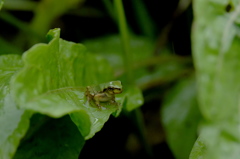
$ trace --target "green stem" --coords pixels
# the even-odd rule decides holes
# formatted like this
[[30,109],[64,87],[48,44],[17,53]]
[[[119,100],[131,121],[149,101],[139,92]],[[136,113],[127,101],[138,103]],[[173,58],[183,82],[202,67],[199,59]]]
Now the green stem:
[[112,4],[110,0],[103,0],[104,5],[107,11],[110,16],[114,21],[116,24],[116,19],[117,21],[115,11]]
[[116,9],[118,24],[120,32],[123,48],[123,54],[124,64],[126,72],[127,80],[129,85],[133,84],[134,82],[132,75],[132,55],[130,49],[130,45],[129,47],[130,42],[128,34],[128,30],[125,17],[124,11],[122,3],[122,0],[114,0],[114,4]]
[[149,15],[144,3],[143,0],[132,0],[134,12],[136,13],[136,16],[139,27],[144,35],[150,37],[152,39],[156,38],[155,37],[155,31],[156,29],[154,24],[152,20],[150,15]]
[[138,134],[136,135],[138,135],[143,147],[144,147],[145,150],[147,154],[151,157],[153,157],[153,153],[151,147],[147,141],[146,138],[146,130],[145,128],[143,116],[141,111],[139,110],[141,109],[136,109],[131,112],[131,116],[133,117],[133,120],[138,130]]
[[19,1],[13,0],[6,0],[4,3],[4,9],[10,10],[27,11],[33,11],[36,7],[38,2],[31,1],[27,0],[17,0]]
[[1,19],[5,21],[15,27],[24,32],[28,35],[33,36],[31,37],[35,37],[42,40],[45,37],[43,37],[36,32],[31,29],[27,24],[19,20],[7,12],[5,12],[1,11],[0,18]]
[[[132,75],[132,66],[132,55],[130,49],[130,45],[129,47],[130,42],[128,34],[128,30],[126,21],[123,7],[122,0],[114,0],[114,4],[116,11],[116,17],[118,21],[118,24],[121,36],[122,43],[123,47],[123,55],[124,63],[126,74],[128,85],[134,85],[134,79]],[[145,149],[146,153],[150,156],[152,156],[152,153],[150,145],[147,142],[146,138],[145,127],[144,122],[142,116],[142,111],[141,113],[140,109],[136,109],[131,112],[132,121],[133,120],[138,130],[138,132],[139,138],[142,144]]]

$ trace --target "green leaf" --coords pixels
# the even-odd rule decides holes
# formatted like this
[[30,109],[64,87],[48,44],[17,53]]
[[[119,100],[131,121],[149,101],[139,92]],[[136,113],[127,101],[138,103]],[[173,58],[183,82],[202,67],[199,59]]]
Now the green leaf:
[[129,112],[141,106],[144,102],[143,96],[141,91],[138,87],[130,86],[129,87],[125,89],[123,93],[122,92],[121,96],[125,96],[126,97],[126,101],[127,101],[124,105],[123,109],[124,109]]
[[[86,98],[84,94],[87,86],[100,84],[112,80],[112,71],[107,61],[100,57],[90,54],[83,45],[65,41],[59,38],[60,34],[60,29],[54,29],[48,33],[47,38],[50,42],[47,44],[37,44],[23,54],[24,67],[15,77],[12,82],[11,88],[12,88],[15,98],[20,107],[23,108],[51,116],[57,118],[70,113],[71,118],[78,127],[85,139],[92,137],[96,132],[100,130],[111,114],[115,112],[119,109],[116,105],[109,105],[109,103],[103,103],[103,109],[99,110],[97,106],[86,101]],[[121,99],[116,100],[120,101]]]
[[[122,45],[120,37],[117,35],[111,35],[113,36],[109,36],[101,38],[96,39],[88,40],[83,43],[90,51],[96,54],[100,54],[106,58],[115,70],[116,69],[122,69],[124,63],[122,57]],[[132,36],[131,35],[130,42],[130,48],[133,55],[133,60],[135,64],[139,61],[145,60],[147,58],[151,57],[154,47],[153,42],[148,39],[142,37]]]
[[202,137],[203,136],[199,136],[197,140],[194,145],[194,148],[193,148],[189,157],[191,159],[201,159],[205,158],[204,156],[206,153],[206,145],[205,145],[203,140]]
[[28,159],[32,158],[37,159],[73,159],[77,159],[82,148],[83,148],[85,141],[81,134],[79,132],[77,128],[72,122],[68,116],[65,117],[60,119],[50,119],[50,121],[47,121],[45,125],[44,125],[30,138],[24,142],[23,143],[19,148],[14,158],[15,159],[21,159],[25,158]]
[[2,7],[4,3],[4,1],[3,0],[0,0],[0,11]]
[[15,46],[5,40],[4,38],[0,37],[0,49],[1,47],[0,51],[0,55],[13,54],[20,54],[18,55],[22,54],[23,51],[22,51]]
[[197,136],[197,129],[199,122],[201,118],[197,103],[196,96],[196,87],[195,78],[186,79],[181,81],[169,92],[164,101],[162,112],[162,120],[167,136],[167,141],[176,158],[177,159],[184,159],[188,158]]
[[5,56],[0,56],[0,131],[0,158],[7,159],[11,159],[14,154],[18,146],[21,139],[25,134],[29,126],[29,118],[31,117],[31,113],[30,112],[23,109],[21,109],[17,108],[16,104],[13,99],[12,95],[10,94],[9,83],[11,78],[22,66],[22,62],[20,56],[16,55],[3,55]]
[[[232,158],[230,159],[238,158],[240,154],[239,149],[240,143],[239,145],[238,138],[239,136],[238,131],[238,127],[235,127],[234,123],[229,124],[229,121],[226,122],[218,123],[213,124],[208,122],[203,122],[201,128],[201,133],[199,137],[194,146],[190,155],[190,159],[213,158]],[[216,150],[220,150],[219,149],[223,151],[221,152],[216,153]],[[233,134],[229,134],[229,131],[233,132]]]
[[190,59],[178,57],[174,55],[171,55],[167,50],[165,53],[160,56],[151,58],[149,61],[145,60],[148,64],[154,63],[154,69],[153,71],[149,71],[149,69],[144,72],[142,72],[142,75],[136,79],[136,82],[139,87],[143,90],[145,90],[156,85],[157,85],[174,81],[180,77],[188,73],[192,72],[192,68],[189,68]]
[[[96,132],[100,131],[104,124],[109,118],[109,116],[113,113],[115,114],[118,109],[118,107],[116,106],[108,106],[106,105],[104,109],[103,107],[101,111],[97,108],[90,105],[85,105],[83,109],[84,111],[84,109],[88,112],[80,111],[69,114],[72,120],[77,126],[82,135],[86,138],[84,139],[88,139],[92,137],[93,137]],[[118,100],[115,101],[119,102]]]
[[[226,159],[224,158],[233,159],[238,158],[240,146],[240,129],[239,131],[240,121],[239,116],[240,114],[239,109],[240,67],[240,56],[239,52],[240,48],[240,39],[239,34],[240,30],[239,26],[240,10],[240,5],[239,1],[217,0],[213,1],[203,0],[196,0],[194,4],[195,19],[194,23],[192,40],[193,42],[193,51],[195,60],[195,64],[197,72],[198,90],[199,94],[198,98],[203,116],[205,120],[200,129],[200,135],[204,137],[203,143],[206,145],[206,150],[204,155],[206,158],[217,159]],[[228,6],[232,7],[230,11],[226,9]]]

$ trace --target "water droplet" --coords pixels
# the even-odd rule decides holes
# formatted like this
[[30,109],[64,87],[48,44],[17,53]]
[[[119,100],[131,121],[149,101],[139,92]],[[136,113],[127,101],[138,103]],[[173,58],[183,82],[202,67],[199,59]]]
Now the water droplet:
[[99,119],[95,118],[95,122],[94,120],[93,124],[96,124]]

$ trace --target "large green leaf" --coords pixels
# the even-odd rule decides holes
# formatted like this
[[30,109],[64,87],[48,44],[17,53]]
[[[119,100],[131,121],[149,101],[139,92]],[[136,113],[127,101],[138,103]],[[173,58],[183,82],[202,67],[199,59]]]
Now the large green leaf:
[[167,141],[174,154],[177,159],[184,159],[188,158],[197,136],[197,128],[201,117],[200,112],[198,108],[196,97],[196,87],[195,78],[189,78],[191,79],[186,79],[180,82],[169,92],[164,101],[162,113],[162,121],[165,128],[166,133],[167,137]]
[[[204,0],[195,0],[194,5],[195,21],[193,27],[193,34],[192,38],[193,44],[193,50],[197,74],[200,108],[204,117],[205,121],[202,125],[200,135],[205,137],[202,140],[206,148],[204,155],[206,158],[217,159],[234,159],[240,157],[240,128],[239,130],[240,122],[239,100],[240,76],[240,56],[239,52],[240,48],[240,39],[239,34],[240,30],[239,26],[240,10],[240,1],[216,0],[212,1]],[[192,154],[193,159],[197,157]],[[193,152],[198,148],[194,147]]]
[[71,118],[78,127],[84,137],[87,139],[93,136],[96,132],[100,130],[103,125],[108,119],[110,114],[122,108],[114,105],[103,104],[103,109],[99,110],[98,107],[86,101],[85,94],[85,86],[107,82],[113,79],[112,76],[112,71],[107,61],[97,56],[91,55],[83,45],[65,41],[59,38],[60,34],[60,29],[54,29],[49,32],[47,36],[50,44],[37,44],[23,54],[24,67],[16,76],[13,80],[12,87],[15,98],[20,107],[23,108],[51,116],[56,118],[70,113]]
[[83,137],[82,136],[79,132],[77,128],[72,122],[68,116],[65,117],[60,119],[51,119],[46,122],[32,137],[24,141],[20,146],[15,156],[14,155],[14,159],[50,159],[77,159],[82,148],[85,142]]
[[25,134],[29,126],[29,119],[31,115],[32,114],[28,111],[21,109],[17,108],[16,104],[13,99],[11,93],[10,95],[9,83],[12,76],[23,66],[22,64],[21,57],[16,55],[2,55],[4,56],[0,56],[0,131],[0,158],[7,159],[11,159],[14,154],[18,146],[21,139]]

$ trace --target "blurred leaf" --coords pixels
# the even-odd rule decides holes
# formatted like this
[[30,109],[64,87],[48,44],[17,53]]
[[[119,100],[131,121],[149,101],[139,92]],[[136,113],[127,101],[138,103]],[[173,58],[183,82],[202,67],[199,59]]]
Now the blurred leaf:
[[11,159],[14,154],[18,146],[21,139],[25,134],[29,126],[29,119],[31,115],[32,114],[28,111],[22,109],[18,109],[10,93],[9,87],[9,83],[12,76],[23,66],[22,64],[21,57],[16,55],[3,55],[5,56],[0,56],[0,131],[0,158],[7,159]]
[[126,96],[126,99],[127,101],[123,108],[124,109],[129,112],[137,108],[143,104],[144,102],[143,96],[141,91],[138,87],[130,86],[128,88],[124,89],[124,92],[119,96]]
[[0,51],[0,55],[7,54],[22,54],[22,51],[20,49],[13,45],[8,42],[7,41],[0,37],[0,49],[1,47]]
[[[192,150],[190,157],[190,159],[211,158],[216,158],[216,150],[220,149],[222,150],[221,155],[222,158],[230,158],[235,159],[239,157],[239,147],[240,145],[238,141],[238,136],[239,136],[238,132],[238,128],[235,127],[235,123],[233,123],[229,124],[229,121],[225,121],[227,122],[217,123],[213,124],[208,122],[204,122],[200,125],[202,125],[201,129],[201,133]],[[230,131],[234,133],[230,134],[227,132]],[[216,143],[218,144],[216,147]],[[211,142],[208,141],[210,140]]]
[[[238,24],[238,20],[240,17],[240,5],[239,1],[235,1],[219,0],[212,1],[202,0],[196,0],[194,4],[195,20],[193,30],[193,35],[192,39],[193,43],[193,50],[197,72],[200,108],[204,117],[205,121],[202,125],[200,135],[204,136],[205,140],[203,140],[206,150],[204,155],[206,158],[217,159],[234,159],[240,157],[240,136],[239,101],[240,61],[240,56],[239,52],[240,48],[240,36],[239,38],[240,29]],[[232,7],[230,11],[225,8],[229,6]]]
[[0,0],[0,11],[2,7],[4,3],[4,1],[3,0]]
[[195,141],[197,137],[197,127],[200,120],[201,119],[200,112],[197,106],[196,93],[196,86],[194,77],[189,79],[186,79],[179,82],[168,94],[165,100],[163,105],[162,116],[163,125],[164,125],[167,136],[167,141],[174,154],[177,159],[184,159],[188,158]]
[[[102,103],[103,109],[99,110],[97,106],[86,101],[85,92],[85,86],[103,83],[112,80],[112,71],[110,66],[104,59],[90,54],[83,45],[65,41],[59,38],[60,34],[60,29],[54,29],[49,32],[47,36],[50,44],[37,44],[23,54],[24,67],[14,78],[11,85],[15,98],[20,107],[23,108],[51,116],[56,118],[70,113],[71,118],[78,127],[83,136],[87,139],[91,137],[102,128],[103,124],[107,121],[110,115],[120,109],[115,105],[111,105],[108,103]],[[117,97],[117,101],[122,100]]]
[[197,140],[194,145],[194,148],[193,148],[189,157],[191,159],[201,159],[205,158],[204,155],[205,153],[206,155],[206,146],[203,141],[202,138],[202,136],[199,136]]
[[[115,70],[123,68],[123,64],[122,53],[123,50],[120,37],[117,35],[113,35],[107,37],[99,38],[85,41],[84,44],[91,52],[102,55],[103,56],[108,60]],[[143,37],[131,36],[130,41],[130,48],[132,52],[133,56],[134,63],[137,62],[144,60],[152,56],[152,54],[154,47],[153,42]]]
[[[183,58],[182,59],[179,57],[167,54],[165,55],[161,55],[157,61],[156,59],[157,64],[155,64],[155,67],[153,71],[149,72],[149,71],[145,73],[146,74],[136,79],[137,86],[138,85],[143,90],[154,87],[156,85],[157,85],[173,81],[184,75],[188,73],[193,72],[192,68],[186,65],[187,64],[189,64],[191,59]],[[154,59],[153,62],[155,62]]]
[[14,158],[15,159],[24,159],[22,158],[31,159],[29,158],[36,159],[72,159],[77,159],[81,150],[84,145],[85,141],[81,134],[79,132],[77,128],[72,122],[67,115],[66,117],[59,119],[53,119],[49,121],[43,126],[37,132],[34,136],[22,144],[19,148]]

